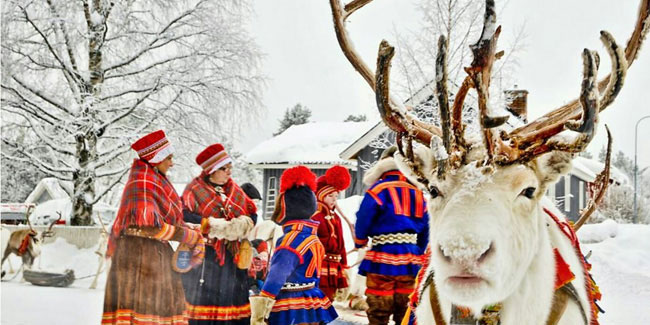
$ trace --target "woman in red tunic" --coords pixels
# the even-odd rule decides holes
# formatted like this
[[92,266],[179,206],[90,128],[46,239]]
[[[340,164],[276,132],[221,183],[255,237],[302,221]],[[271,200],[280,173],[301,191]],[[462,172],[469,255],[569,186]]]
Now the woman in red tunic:
[[108,275],[106,286],[102,324],[157,324],[174,325],[187,324],[187,318],[184,293],[180,275],[172,270],[173,251],[168,241],[177,241],[194,248],[190,264],[199,265],[203,258],[203,241],[199,231],[184,226],[181,200],[166,176],[167,171],[173,164],[172,160],[173,148],[166,138],[163,131],[156,131],[135,142],[132,147],[138,154],[139,158],[134,160],[122,197],[122,201],[113,225],[108,247],[107,256],[113,259]]
[[321,269],[321,275],[320,288],[332,302],[338,290],[345,292],[349,286],[345,272],[348,267],[345,247],[342,229],[342,222],[341,218],[335,211],[338,194],[349,187],[351,178],[348,170],[344,167],[338,165],[331,168],[322,176],[317,179],[317,188],[316,195],[318,203],[318,209],[311,219],[319,222],[317,234],[325,249],[325,254]]

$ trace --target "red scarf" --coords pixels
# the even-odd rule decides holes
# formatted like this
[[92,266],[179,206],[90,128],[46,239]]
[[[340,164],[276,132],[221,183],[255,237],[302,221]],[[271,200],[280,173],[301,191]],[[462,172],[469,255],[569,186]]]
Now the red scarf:
[[122,195],[122,201],[112,228],[106,256],[111,257],[115,247],[115,241],[124,229],[131,225],[160,227],[165,223],[172,225],[183,224],[182,203],[173,186],[165,176],[148,163],[140,159],[135,159]]
[[[257,212],[255,204],[233,180],[229,179],[226,184],[220,187],[216,187],[206,181],[207,175],[203,172],[199,176],[195,178],[186,187],[183,194],[183,202],[186,209],[201,216],[205,221],[208,217],[221,218],[230,220],[239,216],[244,215],[249,216]],[[216,252],[216,258],[222,266],[225,261],[225,240],[219,240],[214,242],[213,246]],[[236,252],[239,248],[239,242],[233,242],[232,249]]]
[[223,218],[230,220],[241,215],[250,215],[256,213],[256,205],[233,180],[230,178],[222,188],[224,196],[223,197],[219,191],[205,180],[206,176],[204,172],[189,183],[183,192],[183,201],[185,208],[194,213],[198,214],[203,218],[213,217],[218,218]]

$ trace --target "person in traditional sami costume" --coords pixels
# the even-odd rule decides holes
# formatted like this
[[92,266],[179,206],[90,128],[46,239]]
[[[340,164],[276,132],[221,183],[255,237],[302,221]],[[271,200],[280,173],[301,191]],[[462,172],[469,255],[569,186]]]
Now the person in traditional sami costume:
[[108,275],[105,293],[102,324],[187,324],[185,298],[180,275],[172,270],[172,261],[173,251],[168,241],[177,241],[194,248],[190,264],[194,266],[200,264],[203,257],[203,242],[199,232],[184,226],[181,200],[165,174],[172,165],[173,148],[162,131],[156,131],[135,142],[132,147],[138,154],[139,158],[134,160],[122,197],[122,201],[112,228],[107,251],[107,256],[113,259]]
[[319,279],[322,261],[325,250],[317,235],[318,222],[309,219],[316,210],[316,199],[313,191],[316,189],[316,177],[307,167],[297,166],[286,170],[281,177],[280,192],[272,218],[273,221],[283,226],[284,235],[278,239],[267,277],[259,296],[251,296],[251,325],[265,325],[265,318],[272,325],[307,324],[323,324],[331,322],[338,316],[328,299],[319,288]]
[[185,222],[200,224],[203,235],[207,238],[206,256],[203,264],[195,268],[182,276],[187,302],[190,324],[250,324],[250,306],[248,300],[248,274],[247,269],[250,264],[250,259],[243,251],[250,246],[246,239],[257,218],[255,204],[231,178],[232,160],[221,144],[214,144],[199,153],[195,160],[203,169],[201,174],[190,182],[185,189],[183,195]]
[[366,276],[366,294],[369,307],[367,312],[370,324],[388,324],[391,313],[395,322],[399,324],[406,312],[410,294],[415,290],[415,278],[421,266],[428,239],[428,215],[423,193],[410,183],[398,170],[392,156],[395,150],[388,148],[375,166],[367,171],[363,182],[370,186],[364,197],[357,213],[355,246],[359,248],[366,246],[371,238],[371,247],[367,252],[359,268],[359,273]]
[[320,288],[332,302],[336,293],[345,298],[348,286],[348,282],[345,271],[348,267],[345,247],[342,229],[342,222],[341,217],[335,212],[336,202],[339,192],[348,188],[350,184],[351,178],[347,168],[337,165],[327,170],[325,174],[317,179],[317,188],[316,195],[318,204],[316,212],[311,219],[319,222],[319,225],[317,234],[325,249],[325,254],[321,270]]

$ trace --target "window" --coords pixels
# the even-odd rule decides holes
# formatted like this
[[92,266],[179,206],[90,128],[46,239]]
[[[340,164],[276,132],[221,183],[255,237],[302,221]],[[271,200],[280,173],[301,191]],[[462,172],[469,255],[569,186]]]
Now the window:
[[266,204],[264,214],[264,218],[270,218],[274,210],[275,206],[275,202],[277,195],[277,177],[269,177],[268,181],[266,197]]
[[563,176],[564,184],[564,208],[565,212],[570,212],[571,210],[571,183],[571,179],[570,175],[565,175],[567,176]]

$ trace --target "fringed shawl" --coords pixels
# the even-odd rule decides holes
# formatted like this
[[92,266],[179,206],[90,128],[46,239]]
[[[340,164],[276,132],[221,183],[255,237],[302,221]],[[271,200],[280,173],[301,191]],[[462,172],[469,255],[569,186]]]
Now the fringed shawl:
[[194,178],[192,182],[188,184],[183,193],[183,202],[186,209],[201,216],[203,218],[213,217],[218,218],[223,218],[230,220],[241,215],[245,215],[249,216],[257,212],[255,204],[233,180],[229,179],[227,183],[222,187],[224,196],[213,186],[205,181],[206,173],[202,173],[198,177]]
[[120,235],[124,229],[131,225],[160,227],[165,223],[172,225],[178,225],[183,223],[182,204],[180,198],[167,178],[148,163],[139,159],[135,159],[122,195],[122,200],[111,233],[108,246],[107,256],[111,256],[115,246],[115,241]]

